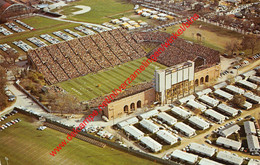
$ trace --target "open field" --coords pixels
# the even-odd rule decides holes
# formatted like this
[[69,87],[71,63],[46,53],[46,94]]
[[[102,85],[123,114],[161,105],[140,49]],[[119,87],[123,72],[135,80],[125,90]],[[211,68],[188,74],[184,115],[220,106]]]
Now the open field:
[[[117,66],[106,71],[102,71],[97,73],[98,74],[89,74],[85,76],[77,78],[67,81],[59,83],[60,86],[67,91],[77,96],[82,100],[89,100],[109,93],[116,88],[117,88],[140,66],[142,61],[148,58],[144,57],[137,60],[126,63],[122,65]],[[155,68],[166,68],[166,67],[158,63],[152,63],[130,84],[133,85],[143,82],[151,81],[153,77]]]
[[[197,21],[191,25],[180,37],[187,40],[194,42],[197,42],[197,38],[196,34],[199,33],[202,35],[202,41],[204,46],[209,47],[218,51],[223,52],[225,51],[225,46],[227,42],[237,39],[237,40],[241,41],[243,36],[242,34],[232,31],[216,26],[206,23],[199,21]],[[166,30],[166,32],[171,33],[177,30],[178,30],[180,25],[174,25],[176,26],[168,27]]]
[[54,157],[49,154],[50,151],[66,137],[66,135],[57,131],[48,128],[43,131],[39,131],[35,129],[41,124],[36,120],[32,118],[18,113],[13,116],[7,118],[4,122],[2,120],[0,123],[1,124],[16,118],[20,118],[22,121],[0,132],[0,160],[2,165],[6,165],[5,159],[3,158],[8,157],[9,161],[8,162],[10,165],[15,164],[24,164],[33,165],[42,164],[47,165],[51,164],[82,165],[88,164],[89,165],[121,165],[140,164],[153,165],[158,164],[147,160],[139,158],[121,151],[113,149],[109,147],[101,148],[75,138]]
[[[133,7],[134,7],[132,4],[125,1],[119,0],[94,0],[96,1],[88,0],[80,0],[82,1],[78,1],[70,3],[69,5],[62,8],[62,12],[59,13],[66,15],[68,19],[79,21],[82,21],[94,23],[101,23],[106,22],[111,20],[111,16],[115,15],[116,14],[124,13],[129,11],[133,11]],[[85,5],[91,7],[90,11],[82,14],[76,15],[71,14],[76,11],[75,10],[75,9],[79,10],[80,9],[73,7],[78,5]]]
[[[82,0],[80,1],[73,2],[68,4],[70,5],[65,6],[60,9],[55,9],[51,11],[56,12],[58,12],[68,17],[66,19],[77,21],[87,22],[100,24],[105,22],[109,22],[112,19],[116,19],[123,17],[127,17],[131,19],[136,21],[138,20],[142,20],[148,22],[155,23],[159,21],[157,21],[146,18],[148,17],[143,17],[134,13],[134,5],[125,1],[121,0],[98,0],[94,1],[86,0]],[[82,10],[76,7],[78,5],[88,6],[92,9],[86,13],[74,15],[73,12]]]
[[[20,20],[27,24],[34,27],[37,30],[32,31],[26,30],[25,32],[17,33],[12,34],[14,35],[6,36],[0,36],[0,44],[6,43],[17,50],[21,55],[26,54],[25,52],[11,42],[16,41],[21,40],[28,44],[34,48],[36,48],[36,46],[30,42],[25,39],[32,37],[35,37],[40,38],[38,37],[42,34],[46,34],[46,33],[50,34],[55,31],[61,30],[62,31],[66,28],[72,29],[71,28],[81,25],[80,24],[70,23],[54,20],[48,18],[36,16],[34,17],[33,17],[22,19]],[[16,24],[24,29],[26,29],[20,25]],[[7,29],[11,31],[8,27]],[[43,41],[46,41],[42,39],[40,39]],[[44,42],[48,44],[50,43],[46,42]],[[63,39],[59,39],[60,41]],[[1,49],[0,52],[2,51]]]

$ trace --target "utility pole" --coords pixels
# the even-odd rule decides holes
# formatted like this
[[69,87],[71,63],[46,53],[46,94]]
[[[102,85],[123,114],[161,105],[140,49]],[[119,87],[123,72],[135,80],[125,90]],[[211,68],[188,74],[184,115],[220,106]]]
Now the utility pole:
[[5,156],[6,164],[8,165],[8,160],[10,160],[6,157]]

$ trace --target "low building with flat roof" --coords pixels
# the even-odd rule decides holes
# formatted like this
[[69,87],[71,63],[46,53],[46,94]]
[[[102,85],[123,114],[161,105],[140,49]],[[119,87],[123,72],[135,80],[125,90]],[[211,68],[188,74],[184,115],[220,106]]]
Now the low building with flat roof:
[[232,117],[237,115],[238,114],[238,110],[236,110],[236,109],[229,106],[225,104],[222,103],[218,105],[217,108],[218,110],[228,115],[228,116],[232,116]]
[[222,137],[218,137],[217,141],[216,139],[216,144],[222,146],[222,145],[226,148],[230,148],[234,150],[239,150],[241,147],[241,142],[240,142],[226,138]]
[[143,119],[147,119],[151,117],[155,116],[159,113],[158,110],[154,109],[156,110],[152,110],[144,113],[140,115],[139,114],[139,118]]
[[161,112],[161,113],[157,115],[157,119],[158,118],[165,122],[169,125],[171,126],[175,124],[177,121],[178,120],[168,114],[164,112]]
[[208,122],[207,123],[204,119],[197,117],[199,116],[192,116],[188,119],[190,123],[196,126],[200,129],[204,130],[209,128],[209,126],[210,126]]
[[250,134],[256,134],[256,130],[255,125],[252,121],[246,121],[245,123],[244,121],[244,126],[245,132],[247,135]]
[[233,99],[233,95],[224,91],[220,89],[218,89],[214,91],[214,94],[218,96],[227,100],[232,100]]
[[210,106],[214,107],[218,105],[219,104],[219,100],[213,98],[206,95],[201,95],[203,96],[199,97],[199,100],[209,105]]
[[177,122],[179,123],[176,123],[174,127],[185,135],[189,137],[194,136],[192,135],[196,135],[196,130],[192,128],[188,125],[187,125],[182,122]]
[[189,146],[190,151],[196,153],[196,154],[200,154],[204,156],[212,157],[216,152],[216,149],[208,146],[204,144],[192,143],[191,143],[187,146]]
[[236,124],[232,124],[234,125],[230,125],[220,130],[219,131],[219,135],[224,136],[222,137],[227,137],[234,133],[237,133],[240,129],[240,127]]
[[144,137],[144,133],[135,127],[133,126],[126,126],[123,128],[126,133],[130,133],[128,134],[133,137],[138,140],[139,140]]
[[223,161],[225,164],[228,163],[236,165],[241,165],[243,162],[243,158],[233,154],[233,153],[225,151],[219,151],[216,157],[217,159]]
[[169,132],[165,130],[159,130],[156,134],[157,136],[168,144],[172,145],[178,142],[178,138],[174,136]]
[[175,107],[171,109],[171,112],[176,115],[180,116],[181,118],[186,119],[190,117],[191,115],[191,113],[179,107]]
[[160,151],[162,149],[162,145],[157,142],[150,137],[144,137],[141,139],[141,143],[147,146],[151,151],[156,152]]
[[189,102],[185,105],[193,109],[198,109],[202,111],[200,112],[203,112],[208,108],[204,105],[203,105],[200,103],[194,100],[189,100],[191,101],[187,101]]
[[199,163],[199,165],[224,165],[224,164],[216,162],[217,161],[210,160],[206,158],[202,158]]
[[218,122],[223,123],[224,122],[226,117],[223,115],[211,109],[209,109],[205,111],[204,114],[210,118],[213,119]]
[[179,159],[186,162],[190,164],[195,164],[197,162],[198,158],[198,156],[190,153],[184,152],[180,150],[175,150],[171,155],[172,158],[175,159]]
[[246,100],[254,104],[259,104],[260,102],[260,97],[256,95],[251,92],[247,92],[243,95],[246,97]]
[[228,85],[225,87],[225,91],[226,90],[231,93],[234,94],[244,94],[245,92],[245,90],[237,87],[233,85]]
[[254,159],[250,159],[248,163],[248,165],[260,165],[260,160]]
[[255,155],[259,155],[260,151],[259,141],[258,140],[257,136],[253,135],[247,135],[247,142],[250,153],[254,154]]
[[142,126],[148,130],[149,132],[154,133],[158,131],[159,129],[159,127],[151,121],[149,120],[143,120],[140,122],[141,126]]
[[257,87],[257,85],[248,81],[244,80],[241,80],[235,83],[237,84],[248,89],[253,90],[251,89],[256,89]]

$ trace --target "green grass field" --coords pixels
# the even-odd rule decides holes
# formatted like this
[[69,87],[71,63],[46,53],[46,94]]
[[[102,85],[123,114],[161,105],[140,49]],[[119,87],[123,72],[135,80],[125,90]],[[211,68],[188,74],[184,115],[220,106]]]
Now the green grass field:
[[19,117],[22,121],[0,132],[0,164],[6,165],[5,157],[8,157],[9,161],[8,160],[9,165],[64,165],[62,164],[71,165],[128,165],[135,164],[152,165],[156,165],[157,163],[131,155],[127,153],[111,148],[107,146],[105,148],[101,148],[75,138],[68,144],[54,157],[49,154],[66,136],[66,135],[62,133],[52,129],[48,128],[43,131],[39,131],[35,129],[41,124],[37,120],[30,117],[18,113],[8,118],[4,121],[0,122],[1,125],[6,122]]
[[[194,42],[197,42],[197,39],[196,34],[199,33],[202,35],[202,42],[204,46],[217,50],[223,53],[225,50],[225,46],[227,42],[237,39],[237,40],[241,41],[243,36],[242,34],[213,25],[199,21],[197,21],[191,25],[180,37],[187,40]],[[174,25],[176,26],[169,27],[164,30],[165,31],[169,33],[176,32],[179,28],[180,25]]]
[[[90,0],[82,0],[80,1],[72,2],[67,6],[63,7],[61,12],[59,13],[66,15],[68,20],[69,19],[79,21],[95,23],[101,23],[110,21],[113,17],[114,16],[118,14],[122,14],[129,11],[133,12],[133,4],[127,2],[122,0],[94,0],[96,1]],[[91,7],[91,9],[89,12],[77,15],[73,15],[72,12],[78,11],[80,9],[73,7],[77,5],[85,5]]]
[[[142,61],[148,58],[144,57],[134,61],[129,62],[119,66],[117,66],[106,71],[102,71],[97,73],[98,74],[89,74],[85,76],[66,81],[58,84],[59,85],[64,89],[70,93],[71,93],[77,96],[82,100],[89,100],[109,93],[116,88],[117,88],[140,66]],[[152,63],[130,84],[133,85],[143,82],[151,81],[153,77],[155,68],[166,68],[166,67],[158,63]],[[96,86],[100,85],[100,87]]]

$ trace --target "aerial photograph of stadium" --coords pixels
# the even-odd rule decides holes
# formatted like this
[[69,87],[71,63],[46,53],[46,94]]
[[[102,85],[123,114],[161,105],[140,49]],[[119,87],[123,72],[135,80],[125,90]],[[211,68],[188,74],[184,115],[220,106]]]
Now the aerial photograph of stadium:
[[260,165],[260,0],[0,0],[0,165]]

